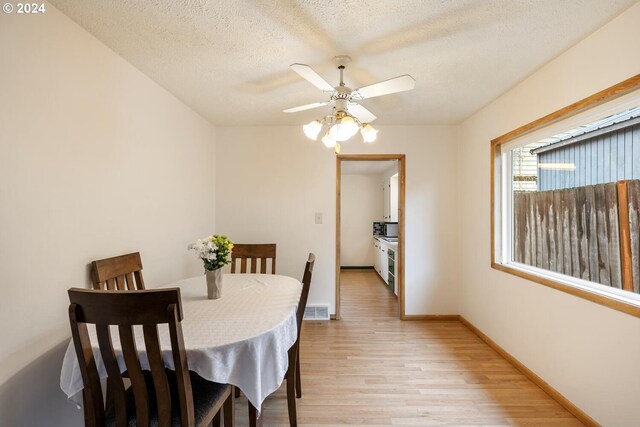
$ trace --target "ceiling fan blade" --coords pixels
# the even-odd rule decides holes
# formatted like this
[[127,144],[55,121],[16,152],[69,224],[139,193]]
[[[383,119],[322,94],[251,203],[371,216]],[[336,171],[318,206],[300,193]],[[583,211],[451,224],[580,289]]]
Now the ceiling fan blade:
[[361,123],[369,123],[375,120],[376,116],[360,104],[353,103],[348,105],[347,109],[349,113],[356,117]]
[[330,104],[329,100],[324,102],[318,102],[304,105],[287,109],[283,110],[283,112],[288,113],[292,113],[306,110],[320,107]]
[[390,94],[414,89],[415,85],[415,80],[409,75],[405,74],[397,77],[360,88],[353,91],[352,96],[355,92],[357,99],[365,99]]
[[308,65],[295,63],[289,67],[295,72],[321,90],[327,92],[334,92],[334,87],[333,87],[310,67]]

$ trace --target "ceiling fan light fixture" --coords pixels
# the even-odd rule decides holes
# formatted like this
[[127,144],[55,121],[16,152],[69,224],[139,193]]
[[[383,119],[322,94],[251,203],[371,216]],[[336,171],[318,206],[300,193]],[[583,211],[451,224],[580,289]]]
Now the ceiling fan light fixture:
[[335,139],[331,138],[331,137],[328,132],[321,140],[324,145],[328,148],[334,148],[337,144]]
[[303,130],[306,136],[310,139],[315,141],[317,139],[322,127],[322,124],[317,120],[315,120],[305,125],[303,125]]
[[340,142],[347,141],[359,131],[365,143],[373,143],[377,138],[378,131],[369,124],[376,119],[375,115],[358,102],[362,100],[411,90],[415,88],[415,80],[408,74],[402,75],[355,89],[352,89],[345,85],[344,78],[344,71],[351,58],[345,55],[339,55],[333,58],[340,74],[340,79],[337,86],[332,85],[306,64],[294,63],[290,67],[293,71],[329,96],[329,100],[321,101],[282,110],[286,113],[293,113],[317,108],[332,104],[332,113],[303,126],[304,133],[310,140],[316,140],[322,130],[326,127],[326,132],[321,140],[326,147],[335,149],[336,154],[340,152]]
[[357,133],[359,126],[353,118],[353,117],[346,115],[343,118],[337,119],[335,124],[329,129],[329,134],[334,140],[342,142],[347,140]]
[[360,132],[362,136],[365,143],[371,143],[375,141],[377,137],[378,130],[369,124],[366,124],[361,127]]

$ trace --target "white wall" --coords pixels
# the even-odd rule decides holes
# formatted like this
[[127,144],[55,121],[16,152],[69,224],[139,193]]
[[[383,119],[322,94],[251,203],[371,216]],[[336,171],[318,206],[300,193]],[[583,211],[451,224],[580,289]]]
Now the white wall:
[[[43,418],[52,426],[81,425],[81,413],[67,403],[58,388],[58,373],[68,337],[66,288],[88,285],[88,263],[93,259],[136,250],[142,251],[146,282],[151,286],[200,273],[201,264],[186,251],[186,243],[213,231],[225,233],[238,242],[278,242],[278,272],[300,277],[308,250],[318,255],[310,302],[334,304],[335,218],[335,155],[303,137],[300,127],[230,127],[217,130],[48,4],[45,16],[0,15],[0,41],[0,58],[0,227],[0,379],[0,426],[37,426]],[[381,126],[378,142],[369,146],[355,140],[343,145],[343,153],[405,153],[407,157],[406,261],[407,271],[407,314],[450,314],[459,312],[603,425],[633,425],[640,417],[640,319],[489,269],[489,140],[521,125],[640,72],[636,42],[640,33],[640,5],[637,5],[457,127]],[[324,224],[314,225],[314,212],[324,213]]]
[[[327,303],[334,313],[335,289],[335,154],[320,143],[307,140],[299,126],[274,126],[270,127],[217,127],[217,154],[216,221],[217,231],[225,233],[238,242],[274,242],[278,244],[278,273],[301,276],[307,252],[314,251],[317,257],[309,303]],[[407,154],[406,208],[406,314],[458,314],[458,280],[456,204],[456,145],[452,127],[408,126],[381,126],[376,144],[363,144],[357,136],[342,146],[342,154],[362,153]],[[314,212],[323,212],[323,225],[314,224]]]
[[383,178],[382,174],[342,174],[341,180],[341,266],[374,266],[373,233],[373,222],[382,221],[383,213],[383,194],[382,190]]
[[640,319],[567,294],[490,268],[490,210],[489,141],[507,132],[634,75],[640,73],[640,58],[636,41],[640,38],[640,3],[629,10],[547,65],[463,123],[460,129],[459,198],[461,235],[460,265],[464,266],[462,284],[461,314],[584,411],[605,426],[625,426],[638,425],[640,418]]
[[146,282],[150,287],[201,273],[201,263],[185,250],[192,239],[214,232],[215,178],[215,128],[51,6],[47,4],[47,12],[39,17],[1,14],[0,19],[0,166],[0,365],[0,425],[8,427],[46,425],[65,427],[82,424],[82,413],[66,400],[58,385],[62,356],[69,338],[67,288],[89,286],[88,263],[94,259],[135,251],[141,251]]

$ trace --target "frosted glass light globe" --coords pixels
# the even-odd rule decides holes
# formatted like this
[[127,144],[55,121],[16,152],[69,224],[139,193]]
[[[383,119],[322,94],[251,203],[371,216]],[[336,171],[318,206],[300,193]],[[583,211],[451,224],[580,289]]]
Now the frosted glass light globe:
[[303,131],[308,138],[316,141],[319,134],[322,127],[322,125],[319,121],[315,120],[305,125],[303,125]]
[[321,140],[324,145],[328,148],[332,148],[336,146],[336,140],[332,138],[331,138],[329,134],[326,134]]
[[345,116],[337,121],[329,130],[329,134],[334,140],[339,141],[346,141],[358,132],[358,125],[353,118],[349,116]]
[[369,124],[367,124],[361,128],[360,132],[362,136],[365,143],[369,143],[375,141],[377,137],[378,130],[374,128]]

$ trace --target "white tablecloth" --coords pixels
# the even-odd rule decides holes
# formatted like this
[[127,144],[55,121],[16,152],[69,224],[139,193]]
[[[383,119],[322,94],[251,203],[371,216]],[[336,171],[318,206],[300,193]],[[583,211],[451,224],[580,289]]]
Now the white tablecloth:
[[[184,317],[182,326],[189,369],[211,381],[238,386],[251,403],[259,410],[264,399],[281,385],[288,366],[288,350],[294,343],[297,336],[296,310],[302,286],[298,280],[286,276],[255,274],[226,274],[223,279],[222,296],[219,300],[208,300],[204,276],[184,280],[166,287],[180,287]],[[82,380],[72,341],[66,352],[62,367],[60,385],[67,396],[77,402],[81,402]],[[170,343],[167,328],[159,327],[166,367],[174,368],[169,351]],[[141,328],[135,334],[143,368],[148,368]],[[107,374],[98,352],[95,347],[101,378],[106,378]],[[125,370],[121,352],[116,351],[121,370]],[[114,348],[119,348],[117,333],[113,331]],[[90,326],[92,342],[96,342],[94,331]]]

